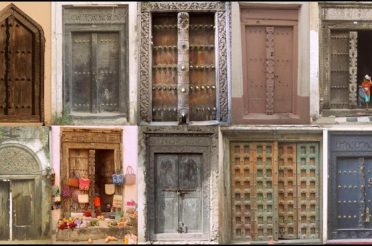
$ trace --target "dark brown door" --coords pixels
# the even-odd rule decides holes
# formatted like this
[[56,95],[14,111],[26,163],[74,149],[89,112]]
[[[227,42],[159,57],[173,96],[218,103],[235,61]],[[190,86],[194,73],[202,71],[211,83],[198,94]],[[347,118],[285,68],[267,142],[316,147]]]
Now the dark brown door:
[[9,197],[10,191],[10,183],[6,181],[0,181],[0,240],[9,240],[9,230],[10,232],[9,225],[9,217],[10,201]]
[[119,91],[120,41],[119,33],[113,32],[96,33],[86,32],[72,32],[72,45],[71,60],[72,64],[71,83],[71,101],[72,111],[79,112],[88,112],[92,113],[103,112],[119,112]]
[[295,81],[294,74],[294,69],[296,69],[294,65],[294,30],[292,25],[278,25],[273,21],[260,22],[259,20],[255,21],[251,20],[244,26],[243,33],[244,37],[243,42],[245,52],[243,54],[246,63],[243,63],[244,83],[244,94],[247,95],[245,101],[244,113],[247,114],[257,113],[261,114],[290,113],[294,112],[293,98]]
[[41,38],[42,31],[39,26],[26,16],[13,5],[10,5],[0,13],[0,108],[0,121],[41,121],[42,117],[42,99],[43,79],[44,41],[42,36]]
[[39,236],[38,230],[41,229],[37,227],[35,219],[35,184],[34,180],[12,180],[13,217],[13,224],[12,222],[13,230],[13,239],[18,240],[24,240],[37,239]]

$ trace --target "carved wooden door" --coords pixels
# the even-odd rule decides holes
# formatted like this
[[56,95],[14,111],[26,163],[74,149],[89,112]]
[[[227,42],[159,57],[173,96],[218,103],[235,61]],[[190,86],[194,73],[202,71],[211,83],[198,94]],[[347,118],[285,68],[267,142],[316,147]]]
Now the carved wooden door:
[[10,233],[9,226],[9,219],[10,201],[9,197],[10,191],[10,182],[8,181],[0,181],[0,240],[9,240],[10,236],[9,231]]
[[203,121],[216,120],[216,92],[215,57],[215,42],[214,15],[206,13],[198,14],[183,12],[172,14],[154,14],[152,20],[152,120],[155,121],[179,121],[186,124],[189,121]]
[[156,186],[155,205],[156,203],[155,233],[166,233],[170,236],[175,233],[203,233],[203,222],[202,181],[202,169],[201,154],[156,154]]
[[71,40],[71,61],[72,65],[71,78],[71,110],[77,112],[87,112],[91,113],[104,112],[119,112],[119,89],[120,53],[120,38],[119,33],[113,32],[72,32]]
[[319,148],[317,143],[286,143],[242,142],[231,144],[231,188],[232,210],[232,239],[236,241],[259,241],[301,239],[319,239],[319,184],[318,180]]
[[39,26],[24,16],[24,14],[13,5],[4,10],[4,12],[0,12],[0,107],[0,121],[42,121],[42,116],[43,72],[43,58],[44,54],[43,49],[44,41],[41,36],[42,30],[38,30]]
[[294,91],[296,79],[294,76],[296,67],[294,57],[294,30],[292,25],[286,24],[279,25],[274,21],[248,20],[243,30],[243,50],[246,50],[243,54],[245,63],[243,63],[244,83],[244,93],[246,97],[244,108],[244,114],[258,113],[260,114],[291,113],[294,111]]
[[13,217],[12,221],[13,233],[13,239],[18,240],[23,240],[38,239],[39,235],[38,234],[39,229],[35,220],[35,184],[34,180],[13,180],[11,186],[12,191],[13,207],[12,215]]

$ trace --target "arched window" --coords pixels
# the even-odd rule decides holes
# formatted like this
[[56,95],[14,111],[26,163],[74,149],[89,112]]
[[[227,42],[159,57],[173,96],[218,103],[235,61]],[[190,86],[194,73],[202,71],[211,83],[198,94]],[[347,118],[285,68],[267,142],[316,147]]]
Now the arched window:
[[38,24],[13,4],[10,4],[0,12],[0,122],[43,122],[43,92],[44,70],[44,47],[45,39],[42,27]]

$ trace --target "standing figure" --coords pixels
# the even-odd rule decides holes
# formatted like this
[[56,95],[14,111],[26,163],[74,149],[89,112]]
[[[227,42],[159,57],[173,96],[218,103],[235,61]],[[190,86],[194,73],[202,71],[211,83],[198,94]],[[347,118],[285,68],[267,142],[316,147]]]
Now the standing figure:
[[358,92],[359,102],[359,106],[362,106],[362,102],[365,103],[366,107],[367,108],[368,108],[368,104],[370,101],[371,89],[372,81],[371,83],[371,78],[369,75],[365,75],[363,82],[359,85]]

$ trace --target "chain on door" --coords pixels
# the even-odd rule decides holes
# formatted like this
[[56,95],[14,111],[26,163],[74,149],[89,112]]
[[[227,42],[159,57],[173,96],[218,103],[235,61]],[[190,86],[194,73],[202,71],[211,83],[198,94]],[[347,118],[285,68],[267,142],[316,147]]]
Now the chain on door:
[[319,237],[319,205],[318,180],[319,148],[317,143],[266,143],[244,142],[231,144],[231,188],[232,210],[232,239],[238,241],[261,241],[295,239],[315,239]]

